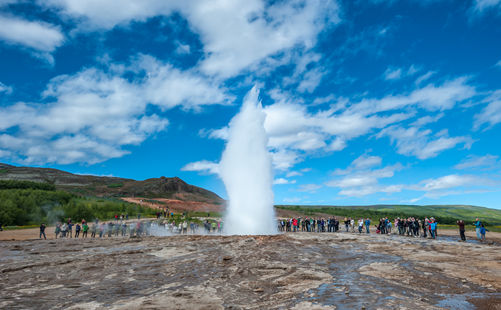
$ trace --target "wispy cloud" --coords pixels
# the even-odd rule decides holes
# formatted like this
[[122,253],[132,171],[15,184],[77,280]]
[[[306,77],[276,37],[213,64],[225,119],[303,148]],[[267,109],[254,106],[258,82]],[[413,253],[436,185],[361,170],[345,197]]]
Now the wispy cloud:
[[6,85],[1,82],[0,83],[0,93],[3,93],[8,94],[12,93],[12,87]]
[[276,178],[278,179],[274,179],[273,184],[276,185],[295,184],[296,182],[296,180],[291,180],[283,178]]
[[414,156],[420,159],[428,159],[436,156],[443,151],[454,148],[458,145],[463,145],[464,148],[469,149],[474,141],[470,136],[449,137],[446,129],[433,135],[431,130],[422,130],[416,127],[410,127],[406,129],[398,126],[393,126],[381,131],[378,135],[378,137],[388,136],[393,143],[395,143],[398,154]]
[[180,169],[183,171],[193,171],[202,172],[206,173],[219,175],[220,172],[219,163],[203,160],[186,164],[185,166]]
[[344,196],[357,197],[365,196],[376,193],[392,193],[399,192],[405,187],[402,185],[381,185],[378,180],[393,177],[395,172],[404,168],[401,164],[397,164],[375,169],[373,168],[381,165],[381,158],[377,156],[371,156],[364,154],[357,158],[345,169],[338,169],[333,172],[333,176],[340,176],[326,183],[327,186],[332,187],[339,188],[340,190],[339,194]]
[[465,159],[461,161],[461,162],[454,166],[454,168],[459,170],[472,169],[476,169],[489,170],[499,168],[501,167],[501,161],[498,156],[488,154],[483,156],[478,156],[470,155]]
[[41,21],[29,21],[16,17],[0,15],[0,40],[10,44],[22,46],[36,52],[36,55],[44,58],[50,62],[54,62],[51,54],[55,49],[63,44],[65,38],[60,28],[60,27]]
[[474,116],[474,124],[473,129],[476,130],[480,129],[482,126],[486,125],[485,130],[490,129],[497,124],[501,123],[501,90],[497,90],[484,100],[482,101],[487,104],[482,110],[482,111]]
[[399,68],[395,69],[389,68],[385,71],[384,76],[385,80],[397,80],[401,78],[402,76],[402,69]]
[[415,84],[418,85],[432,77],[432,76],[436,74],[436,72],[434,71],[428,71],[428,72],[420,76],[415,80]]
[[412,189],[426,192],[423,197],[436,198],[468,192],[479,192],[492,191],[499,183],[486,178],[479,177],[474,175],[464,175],[453,174],[421,181],[419,185],[412,187]]
[[473,8],[475,13],[482,13],[487,10],[491,9],[500,8],[501,6],[501,0],[475,0],[474,2],[474,6]]
[[303,184],[298,187],[297,191],[302,192],[308,192],[313,193],[317,191],[318,190],[324,186],[317,184]]

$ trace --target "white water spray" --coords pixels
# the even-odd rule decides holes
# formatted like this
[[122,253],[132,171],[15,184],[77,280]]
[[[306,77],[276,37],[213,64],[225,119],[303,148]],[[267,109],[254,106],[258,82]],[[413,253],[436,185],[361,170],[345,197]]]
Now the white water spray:
[[232,120],[229,127],[229,138],[220,163],[220,175],[225,185],[229,200],[229,204],[226,211],[224,222],[224,230],[226,234],[277,234],[277,226],[273,207],[272,174],[271,157],[267,149],[268,138],[264,128],[265,115],[258,97],[260,92],[254,86],[246,96],[240,111]]

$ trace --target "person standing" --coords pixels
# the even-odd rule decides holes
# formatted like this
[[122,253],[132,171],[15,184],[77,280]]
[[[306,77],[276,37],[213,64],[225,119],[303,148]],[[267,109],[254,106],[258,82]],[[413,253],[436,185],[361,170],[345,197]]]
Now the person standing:
[[42,234],[45,240],[47,239],[46,237],[45,230],[46,226],[43,222],[40,226],[40,235],[39,237],[41,240],[42,236]]
[[474,222],[477,238],[479,240],[481,240],[481,228],[483,225],[481,221],[480,222],[479,218],[476,218],[475,224]]
[[62,226],[61,227],[61,236],[62,238],[66,238],[67,231],[67,227],[66,223],[63,222]]
[[461,239],[463,242],[466,241],[465,232],[465,224],[463,220],[458,220],[457,222],[457,226],[458,224]]
[[61,224],[59,223],[56,224],[55,233],[55,238],[56,240],[58,236],[61,231]]
[[370,232],[370,224],[371,222],[369,218],[368,218],[365,220],[366,232],[368,235]]
[[431,219],[431,223],[429,224],[430,230],[431,235],[432,239],[436,239],[436,237],[437,223],[435,219]]
[[360,235],[362,233],[363,225],[364,222],[362,218],[358,220],[358,229]]
[[81,230],[81,226],[77,223],[75,229],[75,238],[78,238]]
[[486,232],[488,231],[484,226],[483,224],[480,229],[481,239],[480,241],[483,242],[485,242],[486,239],[485,238]]
[[73,224],[71,220],[72,219],[68,219],[67,230],[69,234],[70,239],[71,238],[73,237],[72,232]]
[[82,229],[83,233],[82,234],[82,238],[87,238],[87,235],[89,228],[88,224],[85,221],[82,225]]

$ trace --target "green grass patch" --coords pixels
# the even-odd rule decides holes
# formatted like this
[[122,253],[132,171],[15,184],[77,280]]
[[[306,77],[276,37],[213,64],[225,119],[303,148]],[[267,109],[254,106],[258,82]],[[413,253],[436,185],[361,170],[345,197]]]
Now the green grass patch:
[[49,191],[54,191],[57,189],[56,188],[54,184],[37,182],[28,181],[10,180],[0,180],[0,190],[13,189],[31,189]]
[[30,225],[14,226],[4,226],[3,229],[6,230],[15,230],[24,229],[37,228],[40,226],[35,224],[34,225]]
[[124,184],[122,183],[111,183],[113,184],[108,184],[107,187],[110,188],[120,188],[124,186]]

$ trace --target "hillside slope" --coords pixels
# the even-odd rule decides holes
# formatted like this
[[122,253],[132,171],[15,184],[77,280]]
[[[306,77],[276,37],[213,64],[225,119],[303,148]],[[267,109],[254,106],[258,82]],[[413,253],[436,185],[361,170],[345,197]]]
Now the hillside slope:
[[55,185],[57,189],[89,196],[129,197],[164,198],[178,199],[184,201],[194,201],[215,204],[221,204],[225,201],[214,193],[199,187],[188,184],[177,177],[169,178],[165,177],[155,178],[139,181],[124,178],[112,177],[106,177],[87,175],[80,175],[74,174],[60,170],[47,168],[19,167],[0,163],[0,180],[20,180],[51,183]]

